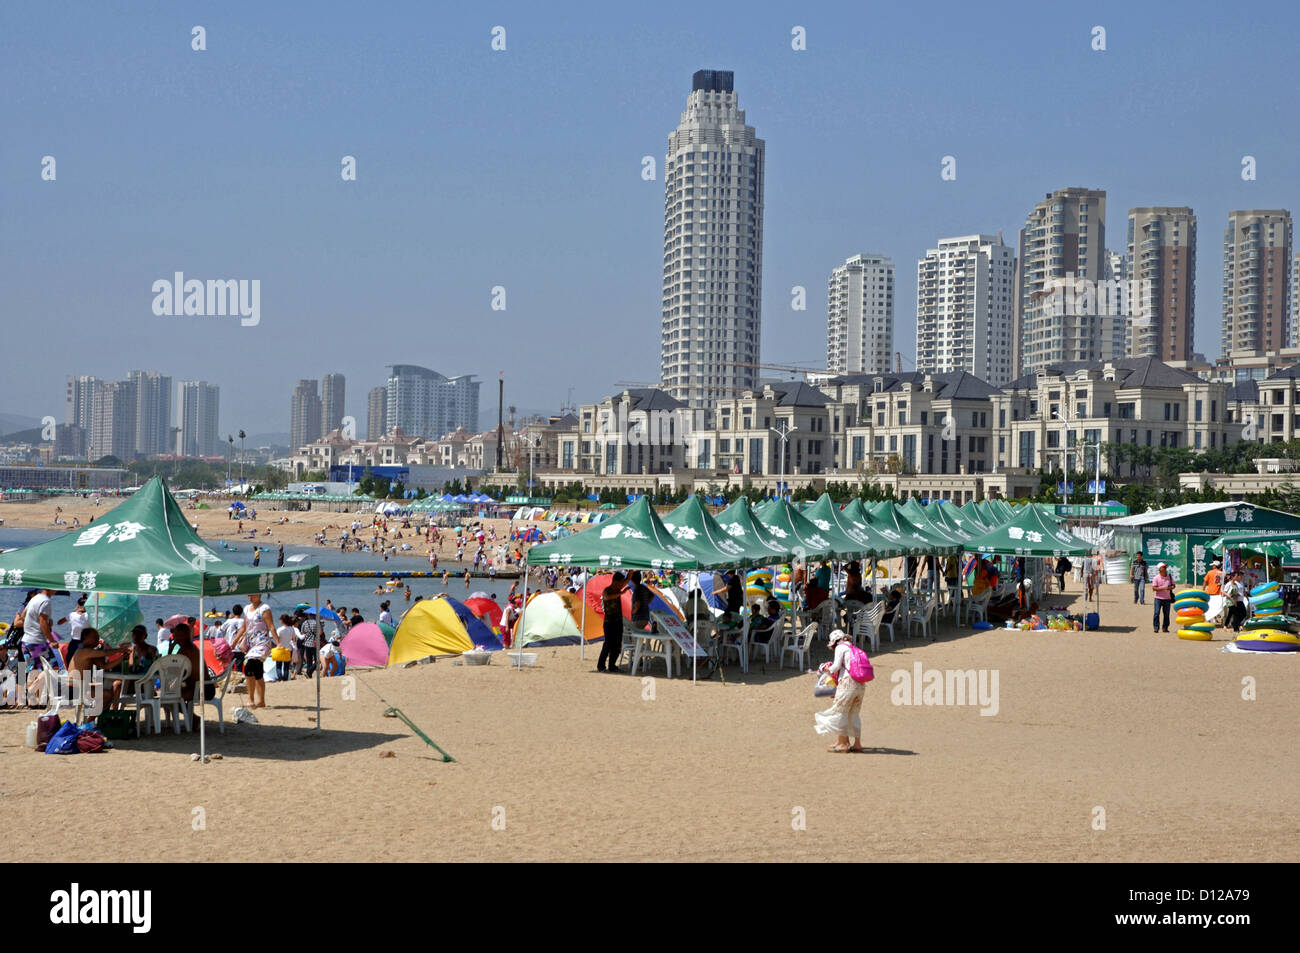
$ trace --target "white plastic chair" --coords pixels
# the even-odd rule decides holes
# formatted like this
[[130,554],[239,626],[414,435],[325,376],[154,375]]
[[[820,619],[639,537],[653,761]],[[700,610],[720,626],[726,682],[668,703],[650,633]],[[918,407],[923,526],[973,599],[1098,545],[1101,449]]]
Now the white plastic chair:
[[[234,670],[234,665],[228,663],[222,674],[213,682],[214,688],[214,697],[205,703],[216,708],[218,715],[217,724],[218,722],[219,733],[224,734],[224,714],[223,703],[224,697],[230,687]],[[188,723],[190,711],[195,707],[196,702],[187,704],[185,714]]]
[[74,693],[70,685],[70,675],[66,670],[57,668],[43,655],[40,660],[42,685],[42,689],[49,704],[48,710],[43,713],[57,715],[64,704],[71,702]]
[[854,641],[860,648],[864,647],[862,643],[865,638],[873,653],[877,652],[879,647],[879,624],[884,612],[884,602],[877,601],[866,608],[860,610],[854,622],[853,633]]
[[987,621],[987,608],[992,595],[992,589],[987,589],[978,597],[972,598],[966,605],[966,611],[965,615],[967,623],[971,621],[971,616],[976,615],[980,621]]
[[928,639],[933,639],[930,629],[936,607],[936,599],[933,597],[910,615],[907,624],[907,637],[910,638],[913,626],[921,628],[921,637]]
[[884,613],[887,606],[886,602],[881,602],[881,616],[876,626],[878,643],[880,630],[888,629],[891,645],[895,640],[895,625],[904,622],[906,618],[906,595],[898,604],[890,621],[884,621]]
[[632,656],[631,673],[635,675],[644,664],[655,659],[663,659],[668,679],[673,677],[674,658],[676,651],[676,643],[669,637],[654,638],[650,632],[638,633],[633,639],[635,646]]
[[[136,733],[139,737],[139,712],[147,709],[152,712],[153,731],[157,735],[161,730],[161,710],[167,708],[174,733],[179,734],[186,707],[181,692],[184,681],[188,678],[190,667],[189,659],[179,654],[157,658],[142,678],[138,680],[135,694],[128,699],[134,702],[137,711]],[[154,683],[156,677],[161,684],[155,689]],[[188,732],[188,723],[184,726]]]
[[[742,626],[735,641],[720,640],[720,660],[725,661],[726,654],[730,651],[736,654],[737,660],[743,671],[748,671],[747,658],[748,637],[750,616],[746,612],[742,617]],[[736,635],[736,633],[728,631],[727,635]]]
[[812,640],[818,635],[818,629],[815,623],[810,623],[800,633],[787,636],[778,661],[778,667],[783,669],[784,659],[787,654],[793,655],[797,667],[807,669],[810,665],[810,651]]
[[776,617],[770,630],[771,634],[767,642],[759,642],[746,639],[751,659],[761,651],[763,658],[764,664],[770,663],[772,654],[776,652],[780,660],[781,648],[786,640],[785,627],[786,617],[784,611]]

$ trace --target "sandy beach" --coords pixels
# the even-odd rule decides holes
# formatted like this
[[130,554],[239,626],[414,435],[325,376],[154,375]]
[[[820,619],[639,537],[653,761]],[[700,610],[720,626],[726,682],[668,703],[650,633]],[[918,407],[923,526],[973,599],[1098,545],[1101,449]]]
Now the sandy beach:
[[[1223,629],[1207,644],[1150,634],[1149,606],[1132,606],[1129,587],[1107,586],[1100,632],[973,631],[945,623],[936,642],[884,642],[863,706],[866,754],[832,755],[813,729],[813,713],[828,703],[812,696],[812,676],[755,663],[748,677],[729,665],[725,684],[653,677],[594,674],[594,652],[580,662],[578,648],[544,649],[537,668],[512,670],[501,653],[486,668],[440,662],[403,669],[358,672],[358,682],[323,682],[323,732],[313,734],[315,683],[270,684],[258,725],[231,725],[230,712],[243,696],[230,696],[224,736],[209,721],[208,750],[224,757],[205,766],[189,760],[198,737],[164,735],[125,742],[102,756],[46,757],[22,746],[31,711],[0,712],[0,799],[8,827],[37,831],[52,804],[88,803],[99,829],[113,832],[96,850],[61,838],[8,838],[4,860],[147,860],[198,854],[210,860],[829,860],[842,858],[844,825],[854,826],[854,860],[1300,861],[1300,825],[1287,803],[1295,788],[1294,734],[1300,707],[1300,655],[1223,655]],[[998,709],[893,705],[894,672],[913,673],[918,662],[925,669],[984,669],[998,675]],[[383,716],[388,706],[397,706],[457,760],[448,764],[397,719]],[[1247,676],[1254,680],[1255,701],[1242,698]]]

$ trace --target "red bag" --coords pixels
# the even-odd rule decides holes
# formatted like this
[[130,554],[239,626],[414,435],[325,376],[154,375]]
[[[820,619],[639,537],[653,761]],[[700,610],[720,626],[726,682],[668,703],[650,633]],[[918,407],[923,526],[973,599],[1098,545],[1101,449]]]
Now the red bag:
[[59,729],[61,722],[60,718],[55,714],[41,715],[37,719],[37,744],[39,745],[47,743]]
[[94,753],[104,751],[104,736],[98,731],[85,730],[79,733],[76,743],[80,753]]

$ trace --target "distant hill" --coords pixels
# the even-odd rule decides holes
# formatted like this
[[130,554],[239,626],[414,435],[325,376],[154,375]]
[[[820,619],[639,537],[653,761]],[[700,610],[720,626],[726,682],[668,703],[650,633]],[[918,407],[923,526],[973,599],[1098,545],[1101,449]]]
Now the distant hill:
[[[290,434],[286,432],[270,432],[266,433],[249,433],[244,442],[247,447],[270,446],[276,446],[287,447],[290,439]],[[236,447],[239,441],[236,433]]]
[[8,444],[15,443],[22,443],[33,444],[42,442],[42,429],[39,425],[30,429],[20,430],[0,436],[0,443]]
[[35,428],[39,431],[42,422],[38,418],[22,415],[0,413],[0,434],[8,434]]

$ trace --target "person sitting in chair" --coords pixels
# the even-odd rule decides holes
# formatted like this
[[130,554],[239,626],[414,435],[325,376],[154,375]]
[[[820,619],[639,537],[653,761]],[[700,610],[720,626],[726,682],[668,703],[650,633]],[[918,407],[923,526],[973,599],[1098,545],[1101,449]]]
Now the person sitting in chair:
[[897,611],[902,602],[902,590],[896,586],[889,594],[884,613],[881,619],[881,624],[891,624],[894,620]]
[[766,614],[763,613],[763,606],[756,602],[752,607],[752,614],[749,632],[751,641],[757,643],[767,643],[771,640],[781,613],[781,603],[774,598],[768,597],[766,604]]

